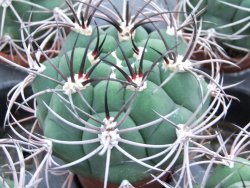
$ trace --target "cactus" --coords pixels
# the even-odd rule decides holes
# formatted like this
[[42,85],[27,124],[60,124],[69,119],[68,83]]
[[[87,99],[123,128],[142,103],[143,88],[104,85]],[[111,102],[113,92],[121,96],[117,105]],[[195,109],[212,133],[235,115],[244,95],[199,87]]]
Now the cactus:
[[[6,57],[14,60],[18,59],[17,63],[24,66],[28,66],[28,61],[24,56],[25,53],[27,56],[27,43],[31,42],[30,38],[33,38],[34,41],[40,45],[43,50],[45,46],[41,45],[45,40],[47,45],[46,48],[56,50],[60,39],[56,35],[55,31],[52,32],[53,28],[51,27],[44,27],[44,23],[48,24],[48,22],[57,20],[57,23],[60,19],[60,16],[56,15],[54,9],[65,9],[65,4],[64,0],[52,0],[54,1],[45,0],[41,1],[37,0],[18,1],[6,0],[2,0],[0,3],[0,13],[1,17],[0,22],[0,52],[6,53],[1,55],[0,57],[4,62]],[[48,45],[48,40],[52,44]],[[10,57],[4,54],[8,53]],[[53,42],[54,38],[57,42]],[[33,48],[37,48],[37,44],[36,46]],[[40,57],[37,58],[40,60]]]
[[1,181],[0,182],[0,188],[9,187],[14,187],[14,182],[8,179],[4,179],[1,177],[0,176]]
[[192,10],[197,10],[195,11],[203,10],[201,18],[203,23],[202,26],[202,35],[207,38],[210,38],[212,43],[213,42],[217,43],[221,48],[221,46],[225,49],[232,48],[237,50],[237,49],[242,51],[249,52],[250,46],[250,38],[249,36],[250,32],[249,19],[250,5],[248,0],[241,1],[237,0],[236,1],[230,0],[226,1],[218,0],[205,1],[207,0],[200,1],[194,0],[189,0],[187,1],[185,0],[180,3],[182,8],[181,9],[185,11],[185,14],[187,17]]
[[[187,71],[185,66],[191,66],[188,60],[182,62],[188,47],[184,40],[180,38],[178,45],[176,38],[168,34],[162,35],[163,31],[148,33],[140,26],[127,34],[123,34],[123,31],[116,30],[114,20],[108,29],[102,31],[96,26],[92,26],[94,32],[79,43],[78,41],[83,35],[74,33],[76,37],[71,50],[62,49],[63,55],[47,61],[43,64],[39,74],[32,83],[33,92],[38,94],[36,98],[37,102],[36,115],[43,129],[45,136],[54,142],[53,149],[54,153],[68,163],[66,166],[72,166],[73,171],[82,175],[101,179],[118,185],[124,178],[133,183],[150,177],[150,173],[144,173],[148,167],[159,171],[159,167],[152,167],[163,160],[165,156],[155,157],[159,153],[169,144],[173,144],[177,138],[177,131],[175,125],[180,129],[182,125],[187,123],[190,117],[199,119],[208,108],[210,99],[208,85],[204,78]],[[141,159],[150,157],[155,156],[146,162],[139,162],[133,158]],[[73,42],[66,39],[64,46],[70,46]],[[136,147],[132,145],[138,144],[145,147]],[[171,160],[166,160],[164,164],[169,164]],[[105,169],[109,163],[109,170]],[[39,95],[44,91],[50,91]],[[157,148],[157,145],[164,147]],[[71,145],[66,143],[76,143]]]
[[217,186],[224,187],[230,187],[230,186],[234,187],[239,187],[241,186],[236,186],[236,184],[240,185],[244,185],[244,182],[246,182],[250,180],[250,166],[247,165],[249,162],[250,161],[242,158],[235,158],[235,163],[233,160],[229,166],[219,165],[213,170],[212,174],[209,179],[206,185],[208,187],[213,187]]
[[[249,135],[247,131],[249,126],[241,130],[236,139],[242,146],[235,144],[239,151],[228,154],[219,132],[213,132],[213,127],[220,119],[224,117],[233,97],[225,93],[224,89],[231,86],[223,87],[220,72],[220,63],[232,63],[225,60],[215,59],[209,43],[203,43],[200,38],[196,15],[184,23],[194,28],[188,43],[185,39],[182,30],[183,26],[179,26],[175,20],[172,12],[160,9],[153,0],[145,1],[143,5],[133,12],[130,4],[134,1],[124,0],[123,15],[110,0],[85,1],[77,2],[66,0],[70,15],[57,9],[55,11],[60,17],[60,22],[49,22],[48,27],[58,27],[58,35],[64,35],[63,31],[69,31],[57,56],[53,58],[49,58],[37,42],[33,41],[38,49],[34,57],[29,57],[30,69],[22,68],[30,74],[13,91],[13,97],[9,99],[9,107],[5,122],[15,131],[15,125],[23,130],[20,122],[14,118],[14,123],[10,122],[14,116],[10,110],[16,103],[17,96],[21,95],[24,100],[21,104],[17,103],[20,109],[33,113],[43,131],[43,136],[39,133],[26,131],[26,137],[15,132],[20,139],[37,147],[30,150],[33,156],[40,152],[46,152],[45,156],[38,168],[40,170],[44,167],[48,170],[55,171],[67,169],[78,175],[92,179],[103,180],[103,187],[107,187],[109,183],[124,186],[132,186],[142,181],[149,183],[156,181],[166,187],[191,187],[201,182],[196,182],[193,178],[192,166],[203,164],[208,166],[207,170],[202,181],[203,185],[218,184],[213,177],[223,169],[222,164],[227,164],[241,157],[241,148],[247,147]],[[197,45],[202,46],[210,53],[211,60],[196,61],[189,59]],[[31,83],[34,95],[24,98],[23,89]],[[207,146],[211,139],[217,139],[221,147],[215,149]],[[210,73],[200,70],[199,66],[207,63],[211,64],[212,68]],[[62,159],[66,163],[61,165],[53,161],[52,154]],[[165,182],[160,179],[168,173],[171,177],[173,182]],[[37,171],[28,185],[35,184],[39,176]],[[209,174],[213,164],[219,165],[209,179]],[[239,177],[236,181],[230,179],[230,186],[234,186],[240,182]],[[39,54],[47,58],[44,63],[39,63]],[[154,31],[146,30],[142,24],[149,24]],[[243,158],[244,162],[244,168],[247,172],[249,168],[247,160]],[[28,102],[33,99],[36,101],[34,109]],[[27,49],[32,52],[32,43],[28,43]],[[235,163],[234,170],[239,168],[240,163]],[[98,23],[103,20],[107,25],[103,26]],[[162,24],[160,28],[158,22]],[[34,127],[37,125],[35,120]]]
[[[236,126],[235,128],[239,129],[241,131],[237,131],[237,134],[231,134],[228,138],[228,134],[219,133],[216,139],[218,140],[219,145],[213,149],[217,151],[217,153],[212,155],[210,160],[205,171],[201,185],[197,185],[197,187],[204,187],[208,188],[217,187],[248,187],[249,183],[250,174],[250,166],[249,155],[244,151],[249,151],[249,136],[248,131],[250,124],[245,125],[247,126],[240,127]],[[226,138],[225,140],[223,139],[224,135]],[[214,147],[215,145],[211,146]]]
[[[63,0],[58,0],[50,2],[51,1],[45,0],[46,1],[30,0],[25,2],[23,1],[19,1],[3,0],[0,5],[1,23],[1,37],[3,37],[7,35],[14,40],[21,42],[20,29],[25,26],[25,22],[34,22],[43,21],[49,18],[53,15],[53,10],[55,7],[59,7],[63,8],[64,2]],[[15,21],[20,24],[13,24],[13,21]]]

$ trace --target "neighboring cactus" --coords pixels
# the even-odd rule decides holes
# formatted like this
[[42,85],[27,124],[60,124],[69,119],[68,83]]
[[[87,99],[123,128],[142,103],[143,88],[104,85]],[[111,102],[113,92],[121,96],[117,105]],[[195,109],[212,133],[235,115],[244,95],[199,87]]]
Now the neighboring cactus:
[[213,171],[208,181],[207,182],[206,187],[211,188],[216,187],[216,186],[224,188],[229,187],[244,187],[245,182],[250,181],[250,161],[242,158],[235,158],[234,161],[228,161],[229,165],[227,166],[226,166],[222,164],[217,166]]
[[[26,34],[30,33],[30,29],[28,33],[28,28],[22,28],[28,23],[32,25],[32,23],[39,22],[43,22],[47,19],[51,19],[51,18],[53,14],[53,9],[56,7],[61,7],[65,6],[65,1],[63,0],[56,0],[52,1],[46,0],[41,1],[37,0],[22,1],[2,0],[0,6],[1,22],[1,38],[5,36],[8,36],[15,41],[21,42],[20,28],[21,29],[25,29],[27,33],[24,34]],[[14,25],[13,22],[17,22]]]
[[5,178],[0,177],[0,188],[10,187],[10,188],[14,187],[14,182],[8,179],[3,179]]
[[[207,168],[203,170],[203,179],[200,185],[197,185],[197,187],[213,188],[214,187],[229,188],[227,187],[233,188],[248,187],[250,179],[250,172],[249,149],[250,144],[249,139],[249,131],[250,123],[243,127],[239,127],[235,125],[235,127],[231,127],[237,134],[232,133],[230,129],[225,130],[226,134],[223,132],[218,134],[215,139],[218,141],[219,145],[215,144],[216,142],[212,141],[211,145],[217,152],[212,154],[210,159],[204,163],[208,163]],[[226,137],[225,142],[223,137]],[[223,127],[221,131],[224,131]],[[230,133],[230,136],[227,134]],[[236,130],[239,129],[239,131]]]
[[[54,8],[65,8],[65,0],[52,0],[54,1],[46,0],[29,0],[23,1],[15,0],[1,0],[0,3],[0,52],[6,53],[0,55],[1,56],[6,57],[6,55],[4,54],[8,53],[13,61],[15,56],[18,56],[18,61],[21,65],[28,66],[27,59],[23,57],[27,50],[26,49],[27,40],[33,39],[40,44],[42,43],[42,39],[46,41],[47,48],[55,49],[58,44],[54,44],[51,35],[54,34],[54,38],[58,39],[52,31],[54,29],[51,27],[43,27],[37,30],[38,27],[46,22],[47,26],[49,22],[53,21],[56,19],[60,20],[58,15],[55,15]],[[52,40],[52,44],[48,45]],[[42,48],[44,50],[45,43]]]
[[225,1],[221,0],[204,0],[200,1],[196,0],[183,0],[179,2],[186,18],[189,14],[194,10],[198,11],[203,9],[205,11],[201,14],[202,22],[202,35],[207,38],[211,39],[211,43],[216,42],[212,45],[218,44],[226,49],[230,48],[237,49],[242,51],[249,52],[250,46],[250,29],[249,20],[250,4],[248,0],[229,0]]
[[[26,142],[26,143],[19,140],[12,139],[8,138],[1,138],[0,141],[0,175],[0,188],[7,188],[22,187],[26,184],[25,181],[26,180],[28,175],[26,170],[28,170],[27,166],[29,165],[25,163],[25,158],[23,154],[24,149],[25,150],[27,151],[32,148],[32,147],[33,146]],[[1,137],[3,136],[2,134]]]

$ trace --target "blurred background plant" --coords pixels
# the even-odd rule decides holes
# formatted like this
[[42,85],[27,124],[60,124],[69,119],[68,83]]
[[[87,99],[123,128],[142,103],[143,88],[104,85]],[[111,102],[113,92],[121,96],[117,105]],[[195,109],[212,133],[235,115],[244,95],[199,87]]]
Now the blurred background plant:
[[[28,67],[28,61],[26,57],[27,50],[27,46],[30,42],[39,44],[41,49],[42,49],[46,52],[47,49],[49,54],[59,49],[60,47],[60,40],[63,38],[59,38],[56,34],[57,29],[50,27],[45,27],[43,24],[49,25],[49,22],[60,21],[60,17],[54,9],[56,6],[58,11],[67,12],[67,8],[64,0],[52,0],[54,1],[46,0],[42,1],[36,0],[0,0],[0,13],[1,17],[0,22],[0,47],[1,59],[6,58],[11,60],[16,63]],[[36,50],[38,46],[34,46],[34,50]]]
[[[178,18],[181,22],[189,17],[190,17],[190,13],[194,14],[195,13],[200,12],[198,19],[202,22],[201,36],[203,37],[205,41],[209,42],[212,48],[218,57],[228,59],[241,68],[238,68],[226,65],[223,70],[231,72],[240,71],[244,69],[249,68],[250,64],[249,58],[250,48],[250,19],[249,15],[250,9],[250,4],[248,0],[235,0],[237,1],[229,0],[225,1],[221,0],[213,0],[209,1],[205,0],[179,0],[176,10],[184,13],[178,14],[179,18]],[[190,31],[193,29],[190,27],[185,27],[186,32]],[[196,54],[195,58],[203,57],[199,54]]]

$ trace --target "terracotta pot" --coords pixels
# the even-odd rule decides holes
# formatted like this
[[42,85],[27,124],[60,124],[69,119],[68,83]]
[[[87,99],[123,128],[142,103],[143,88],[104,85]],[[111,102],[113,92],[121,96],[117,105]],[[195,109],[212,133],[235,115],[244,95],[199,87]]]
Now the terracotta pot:
[[[103,188],[103,181],[95,179],[88,177],[78,176],[77,174],[77,177],[79,181],[80,182],[82,187],[87,188]],[[150,184],[145,184],[150,181],[150,179],[146,179],[139,182],[133,183],[133,186],[136,188],[161,188],[163,187],[159,182],[155,181],[154,182]],[[160,179],[165,182],[171,178],[171,174],[169,173],[167,173]],[[119,188],[119,185],[109,183],[107,187],[110,188]]]
[[[7,53],[1,52],[0,51],[0,56],[1,56],[15,63],[24,67],[28,67],[29,66],[27,62],[25,61],[26,57],[25,53],[24,55],[23,53],[23,58],[19,58],[21,57],[17,55],[11,55]],[[44,62],[46,59],[47,58],[43,55],[41,55],[40,59],[40,63]],[[51,53],[47,55],[50,58],[52,58],[58,55],[55,53]]]
[[[21,54],[12,54],[12,56],[9,52],[9,50],[5,50],[7,51],[0,51],[0,56],[1,56],[15,63],[24,67],[29,67],[29,64],[27,62],[26,54],[22,52],[19,53]],[[46,56],[43,54],[41,54],[40,58],[39,63],[45,62],[47,58],[45,57],[52,58],[57,56],[62,45],[62,41],[58,40],[57,42],[56,40],[56,44],[53,49],[52,47],[51,49],[50,43],[46,44],[44,52],[46,52]],[[30,55],[33,57],[36,55],[34,53]],[[50,48],[50,51],[45,51],[48,50],[49,50]],[[20,57],[21,55],[22,57],[22,58]],[[5,63],[4,60],[3,63]]]
[[[17,55],[11,55],[7,53],[1,52],[0,51],[0,56],[1,56],[11,61],[15,62],[15,63],[24,67],[28,67],[28,64],[24,61],[25,60],[21,58]],[[25,58],[25,55],[22,56]]]
[[[239,72],[248,68],[250,68],[250,53],[249,53],[242,57],[232,58],[234,57],[230,58],[224,57],[222,54],[220,58],[226,60],[230,61],[234,63],[238,66],[239,67],[237,67],[230,65],[226,64],[222,64],[221,69],[224,72],[228,73]],[[197,60],[202,60],[209,59],[208,55],[206,54],[202,51],[198,51],[194,53],[193,52],[192,59]],[[208,65],[207,67],[209,67]]]

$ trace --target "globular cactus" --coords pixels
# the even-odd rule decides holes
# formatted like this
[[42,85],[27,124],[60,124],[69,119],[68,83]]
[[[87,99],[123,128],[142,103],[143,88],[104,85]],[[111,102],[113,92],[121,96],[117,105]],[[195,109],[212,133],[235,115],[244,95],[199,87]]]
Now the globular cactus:
[[213,171],[210,177],[207,182],[206,187],[210,188],[218,186],[221,187],[244,187],[245,184],[245,187],[249,186],[250,176],[250,171],[249,160],[243,158],[237,157],[231,161],[228,161],[228,165],[223,164],[217,165],[217,166]]
[[[97,25],[92,25],[92,34],[88,36],[77,33],[70,35],[75,35],[74,41],[66,39],[64,45],[61,56],[46,61],[40,68],[39,73],[31,85],[36,96],[37,104],[36,115],[43,129],[45,137],[52,139],[54,154],[63,159],[67,164],[61,167],[71,167],[74,172],[81,175],[107,181],[118,185],[124,178],[133,183],[150,177],[150,173],[145,172],[148,168],[160,172],[161,167],[173,162],[160,153],[165,151],[165,148],[174,143],[181,132],[182,126],[187,123],[190,118],[199,119],[208,108],[210,99],[210,91],[204,77],[187,69],[193,65],[185,57],[188,52],[188,47],[184,40],[180,37],[168,35],[164,30],[159,30],[149,33],[139,25],[135,27],[129,23],[122,28],[113,20],[107,20],[113,24],[105,30],[101,30]],[[151,17],[144,15],[144,21],[153,22]],[[69,51],[68,46],[73,46]],[[127,1],[127,13],[129,6]],[[129,30],[131,25],[133,29]]]
[[[47,0],[42,1],[36,0],[18,1],[20,0],[2,0],[0,3],[0,44],[1,60],[8,61],[3,58],[11,59],[17,63],[27,67],[28,65],[27,60],[24,56],[24,54],[27,55],[27,45],[31,40],[33,40],[40,45],[44,40],[46,43],[46,49],[51,49],[55,50],[59,44],[58,43],[59,39],[56,35],[55,31],[53,31],[53,27],[44,27],[43,25],[45,22],[48,26],[48,23],[57,20],[57,23],[60,19],[60,15],[59,17],[54,10],[60,9],[62,12],[66,7],[65,0],[55,0],[51,1]],[[45,48],[45,44],[40,47],[43,49]],[[56,43],[51,39],[56,39]],[[38,47],[36,45],[34,48]],[[40,60],[40,57],[37,58]]]
[[[209,161],[203,177],[202,183],[196,187],[204,187],[208,188],[219,187],[225,188],[228,187],[232,188],[247,187],[249,186],[250,174],[249,148],[249,131],[248,131],[250,124],[246,124],[248,125],[240,127],[235,126],[234,130],[239,129],[236,134],[230,132],[230,137],[227,132],[227,134],[218,132],[218,136],[217,137],[219,145],[215,144],[211,144],[215,151],[218,151],[212,155],[210,161]],[[228,132],[228,129],[224,130]]]
[[[21,42],[20,29],[24,29],[25,24],[29,22],[30,25],[33,22],[44,21],[50,18],[53,14],[53,9],[56,7],[65,7],[65,2],[62,0],[50,1],[46,0],[44,1],[32,0],[26,1],[22,1],[2,0],[0,6],[1,22],[1,37],[7,36],[7,35],[14,40],[17,41]],[[18,22],[14,25],[13,22]],[[35,29],[33,28],[31,27],[31,29]],[[29,32],[31,32],[30,29]]]
[[250,46],[250,36],[249,38],[250,31],[249,18],[250,6],[249,1],[245,0],[235,0],[237,1],[230,0],[226,1],[220,0],[213,0],[209,1],[205,0],[201,1],[193,0],[184,0],[180,2],[181,8],[185,13],[186,17],[194,10],[197,12],[202,10],[201,18],[202,22],[202,35],[210,40],[216,44],[216,43],[226,49],[230,48],[237,49],[242,51],[249,52]]

